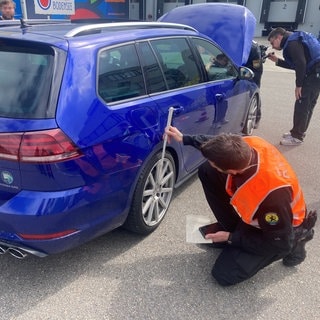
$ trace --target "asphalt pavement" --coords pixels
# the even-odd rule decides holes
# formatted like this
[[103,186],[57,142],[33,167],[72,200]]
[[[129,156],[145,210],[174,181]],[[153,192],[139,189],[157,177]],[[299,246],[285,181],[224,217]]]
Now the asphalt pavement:
[[[204,197],[199,181],[196,176],[177,190],[165,220],[153,234],[143,237],[119,229],[71,251],[45,258],[28,257],[24,260],[18,260],[9,255],[0,256],[0,288],[1,320],[121,320],[200,320],[204,319],[225,320],[270,320],[274,319],[289,320],[319,320],[320,310],[320,301],[319,292],[320,284],[319,259],[320,233],[318,221],[314,238],[307,246],[308,256],[304,263],[294,268],[286,268],[280,261],[272,264],[247,281],[232,287],[223,288],[218,285],[211,276],[211,268],[220,250],[201,247],[186,243],[185,224],[187,215],[193,214],[211,217],[212,215]],[[304,143],[296,147],[279,146],[280,136],[291,128],[294,99],[294,72],[275,67],[271,61],[267,61],[264,66],[261,91],[262,99],[262,121],[255,133],[278,147],[288,159],[296,171],[302,185],[309,208],[320,210],[320,172],[319,168],[320,148],[320,100],[318,103]]]

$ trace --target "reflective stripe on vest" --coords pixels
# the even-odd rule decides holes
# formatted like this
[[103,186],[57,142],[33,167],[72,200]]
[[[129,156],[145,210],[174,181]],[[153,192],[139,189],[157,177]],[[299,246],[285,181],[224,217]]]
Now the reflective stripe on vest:
[[298,226],[302,223],[305,216],[305,203],[303,193],[299,184],[295,173],[287,161],[275,147],[259,137],[244,137],[244,139],[253,149],[257,151],[258,157],[257,170],[255,174],[251,177],[233,193],[232,190],[232,176],[228,175],[226,183],[226,190],[231,198],[230,202],[241,218],[244,222],[253,226],[258,227],[258,222],[253,218],[260,205],[272,191],[285,187],[290,187],[292,192],[292,198],[291,205],[293,216],[292,226]]

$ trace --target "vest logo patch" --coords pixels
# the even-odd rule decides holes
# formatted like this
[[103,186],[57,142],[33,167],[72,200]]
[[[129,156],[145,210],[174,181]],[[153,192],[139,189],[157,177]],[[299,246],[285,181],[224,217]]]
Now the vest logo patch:
[[267,213],[265,216],[265,220],[268,224],[272,225],[276,225],[277,224],[279,220],[279,216],[275,213]]

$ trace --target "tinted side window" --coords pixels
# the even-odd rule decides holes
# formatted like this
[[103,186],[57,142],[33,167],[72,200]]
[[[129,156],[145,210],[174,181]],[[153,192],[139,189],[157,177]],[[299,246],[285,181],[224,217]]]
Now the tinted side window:
[[150,42],[152,46],[157,55],[166,78],[167,85],[169,89],[173,89],[187,86],[199,83],[201,80],[200,73],[194,56],[186,40],[181,38],[172,38],[168,39],[154,40]]
[[50,118],[54,117],[54,112],[55,106],[50,109],[49,102],[53,74],[54,52],[51,47],[43,47],[33,45],[29,47],[23,47],[21,43],[17,44],[3,41],[0,50],[0,116],[14,118],[32,118],[36,119],[43,118]]
[[142,72],[134,45],[132,44],[102,51],[99,53],[98,62],[98,93],[105,102],[113,102],[139,96],[146,94]]
[[147,88],[147,92],[150,93],[160,92],[166,90],[166,84],[161,70],[157,60],[148,42],[138,43],[139,54],[141,55],[141,62],[144,72],[146,78]]
[[231,61],[229,59],[221,50],[209,42],[196,38],[192,39],[192,40],[196,46],[199,52],[202,61],[204,65],[208,75],[208,80],[216,80],[232,78],[237,76],[237,72]]

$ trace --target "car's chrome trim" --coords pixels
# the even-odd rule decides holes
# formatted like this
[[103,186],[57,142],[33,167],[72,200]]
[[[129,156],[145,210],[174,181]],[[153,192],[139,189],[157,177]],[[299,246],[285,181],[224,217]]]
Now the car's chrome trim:
[[1,249],[0,250],[0,254],[3,254],[7,252],[16,257],[17,259],[20,252],[21,254],[21,258],[26,257],[23,255],[30,254],[40,257],[44,257],[48,255],[47,254],[43,252],[29,248],[25,246],[19,244],[19,245],[4,241],[0,241],[0,245]]
[[114,23],[109,23],[93,24],[77,27],[66,33],[65,36],[69,38],[81,35],[82,32],[95,31],[102,31],[102,29],[106,29],[123,27],[128,28],[166,28],[181,29],[193,31],[198,32],[195,28],[182,24],[171,23],[155,22],[116,22]]

